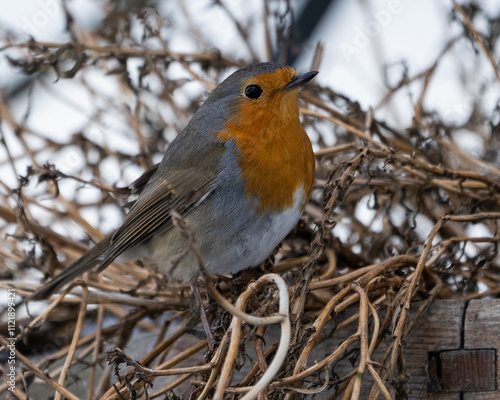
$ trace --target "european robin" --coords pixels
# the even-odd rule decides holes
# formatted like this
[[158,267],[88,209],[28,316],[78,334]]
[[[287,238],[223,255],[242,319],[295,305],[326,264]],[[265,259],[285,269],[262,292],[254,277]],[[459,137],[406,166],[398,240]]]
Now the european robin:
[[168,147],[161,162],[135,182],[135,186],[143,188],[141,193],[126,216],[122,225],[35,293],[31,298],[45,298],[62,285],[97,265],[100,272],[121,254],[137,258],[148,256],[153,266],[168,276],[184,282],[196,280],[199,270],[193,254],[188,254],[172,266],[186,248],[185,240],[172,224],[171,211],[176,211],[189,222],[206,269],[211,274],[229,274],[263,262],[297,223],[310,195],[314,180],[315,159],[310,141],[300,122],[299,116],[298,93],[301,87],[316,76],[317,70],[299,75],[293,68],[275,63],[260,63],[250,65],[236,71],[215,88],[187,125]]

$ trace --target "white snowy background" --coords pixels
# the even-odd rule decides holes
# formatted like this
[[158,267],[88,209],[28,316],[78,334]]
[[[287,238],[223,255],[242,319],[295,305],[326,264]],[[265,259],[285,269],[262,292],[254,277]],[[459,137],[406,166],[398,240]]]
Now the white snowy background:
[[[396,128],[410,126],[416,99],[422,87],[422,79],[398,91],[386,105],[378,106],[388,90],[384,82],[383,67],[388,65],[388,80],[395,83],[402,77],[403,62],[411,77],[429,68],[443,50],[448,41],[463,30],[450,16],[452,1],[416,0],[340,0],[330,8],[307,42],[294,68],[300,71],[309,70],[317,42],[325,46],[317,81],[359,103],[363,109],[373,108],[377,119],[386,121]],[[60,79],[49,73],[20,95],[9,97],[9,92],[26,78],[7,62],[5,55],[18,55],[20,50],[8,49],[0,53],[0,89],[10,107],[17,122],[30,110],[25,125],[42,136],[63,143],[76,133],[82,131],[93,141],[132,155],[137,154],[139,150],[133,130],[120,111],[135,99],[124,96],[117,77],[92,68],[86,68],[74,79]],[[497,105],[500,89],[485,55],[481,52],[472,58],[471,43],[462,43],[446,54],[433,77],[424,105],[439,114],[445,122],[460,124],[467,121],[479,87],[486,86],[485,108],[490,111]],[[216,47],[224,54],[250,61],[250,53],[225,12],[208,0],[160,1],[158,10],[168,24],[163,28],[172,52],[201,52]],[[1,1],[0,26],[26,40],[31,36],[37,41],[62,43],[70,40],[66,30],[63,10],[58,0],[26,0],[13,2]],[[264,59],[263,1],[225,0],[224,3],[238,20],[252,22],[248,25],[251,46],[260,58]],[[9,166],[5,149],[0,145],[0,180],[11,188],[17,186],[17,176],[24,173],[30,160],[23,156],[23,149],[10,126],[3,120],[0,127],[15,163],[15,171]],[[66,3],[75,20],[75,25],[87,31],[100,26],[105,13],[99,1],[73,0]],[[84,160],[80,149],[72,145],[56,154],[49,153],[40,142],[36,160],[41,164],[49,161],[64,173],[72,174],[79,170]],[[100,166],[107,184],[128,184],[141,174],[139,167],[132,165],[123,172],[111,161]],[[109,212],[97,215],[92,209],[82,210],[82,215],[92,224],[107,232],[120,225],[121,215],[115,207],[109,207]],[[455,140],[465,152],[481,157],[485,150],[482,141],[465,129],[455,134]],[[174,100],[181,105],[194,96],[206,93],[207,88],[194,80],[174,91]],[[476,2],[495,18],[500,12],[500,0],[485,0]],[[179,65],[174,64],[168,69],[169,79],[190,79],[189,74]],[[77,182],[66,180],[59,187],[69,201],[79,186]],[[364,223],[371,220],[373,211],[361,202],[355,215]],[[140,59],[129,58],[127,65],[132,79],[138,79]],[[424,239],[432,227],[432,221],[423,219],[417,221],[417,230]],[[188,120],[183,116],[178,116],[175,128],[165,132],[172,138]],[[83,192],[90,202],[99,200],[99,191],[94,188],[84,188]],[[56,224],[51,228],[60,233],[78,236],[70,227]],[[349,234],[340,223],[334,233],[343,239]],[[292,3],[298,16],[304,5],[304,0],[296,0]],[[471,235],[484,235],[486,229],[478,223]],[[160,83],[151,78],[152,100],[154,107],[154,93]],[[481,32],[487,21],[474,20],[474,25]],[[329,144],[335,144],[335,137],[330,134],[322,138]],[[44,209],[39,208],[36,216],[44,224]],[[165,110],[165,119],[175,119],[170,110]],[[142,28],[138,21],[136,35],[140,37]],[[37,148],[37,138],[33,136],[32,148]],[[51,199],[41,198],[42,203],[51,204]],[[467,250],[474,253],[474,246],[467,244]],[[97,113],[100,118],[99,124],[93,123]],[[203,76],[204,72],[195,68],[195,72]],[[210,76],[205,76],[206,80],[215,84]],[[90,174],[81,178],[92,179]],[[200,34],[193,36],[193,29]],[[37,186],[29,188],[36,192]]]

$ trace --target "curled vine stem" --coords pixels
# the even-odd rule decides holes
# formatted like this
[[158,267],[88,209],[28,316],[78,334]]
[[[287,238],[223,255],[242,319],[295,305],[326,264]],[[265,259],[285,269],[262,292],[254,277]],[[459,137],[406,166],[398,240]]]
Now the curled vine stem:
[[[241,333],[241,327],[243,321],[253,325],[261,326],[279,322],[281,325],[281,338],[275,355],[271,363],[255,386],[249,388],[249,390],[242,398],[242,400],[250,400],[254,399],[267,388],[269,384],[278,373],[287,355],[290,343],[291,333],[291,325],[289,315],[289,298],[287,285],[279,275],[275,274],[266,274],[250,285],[242,295],[237,300],[236,307],[230,304],[227,300],[223,299],[220,303],[225,309],[233,315],[233,319],[230,326],[231,332],[231,339],[227,355],[222,369],[214,398],[215,400],[223,398],[224,392],[227,387],[238,351]],[[243,312],[246,306],[247,300],[265,284],[274,282],[278,288],[279,298],[279,314],[275,316],[265,317],[256,317]],[[222,296],[210,285],[208,285],[211,294],[218,301]]]

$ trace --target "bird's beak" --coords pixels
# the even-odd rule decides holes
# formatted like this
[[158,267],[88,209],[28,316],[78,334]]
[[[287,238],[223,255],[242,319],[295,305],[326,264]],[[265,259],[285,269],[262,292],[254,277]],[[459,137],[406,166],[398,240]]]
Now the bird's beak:
[[297,88],[299,88],[314,78],[318,73],[318,71],[311,71],[295,76],[294,76],[287,85],[285,85],[283,89],[286,90],[291,90]]

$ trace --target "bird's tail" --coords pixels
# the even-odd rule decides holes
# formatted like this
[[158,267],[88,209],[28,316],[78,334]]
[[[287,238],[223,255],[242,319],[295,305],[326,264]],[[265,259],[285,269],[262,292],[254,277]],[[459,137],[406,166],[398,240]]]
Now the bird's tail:
[[106,235],[106,237],[69,266],[54,278],[39,289],[32,295],[31,295],[29,299],[34,300],[39,300],[47,298],[60,287],[93,268],[95,265],[99,264],[102,257],[109,245],[113,234]]

